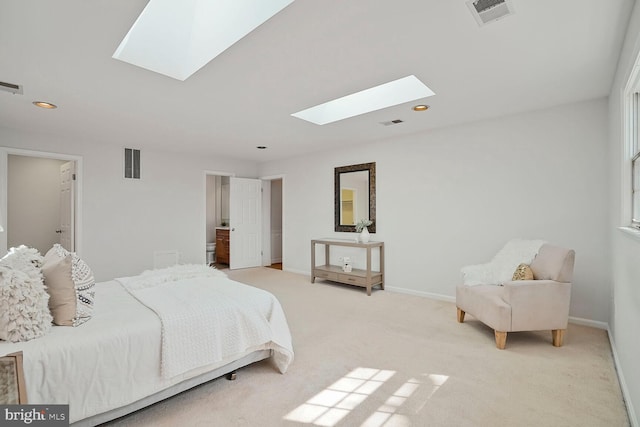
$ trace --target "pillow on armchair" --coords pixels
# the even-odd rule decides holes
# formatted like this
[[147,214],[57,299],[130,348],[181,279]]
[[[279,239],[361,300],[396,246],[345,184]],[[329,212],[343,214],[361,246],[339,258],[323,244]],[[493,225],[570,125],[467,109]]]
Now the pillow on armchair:
[[517,268],[513,275],[511,280],[513,281],[522,280],[533,280],[534,276],[533,272],[531,268],[528,264],[522,263],[517,267]]

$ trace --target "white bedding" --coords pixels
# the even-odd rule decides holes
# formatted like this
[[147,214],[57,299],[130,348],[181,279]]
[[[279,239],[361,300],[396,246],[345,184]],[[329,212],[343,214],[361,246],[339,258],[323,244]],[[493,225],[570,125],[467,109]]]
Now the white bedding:
[[185,380],[224,365],[256,350],[268,348],[269,344],[265,343],[228,358],[167,379],[160,375],[161,349],[161,323],[157,315],[134,298],[116,280],[96,284],[95,312],[92,319],[79,327],[54,326],[51,332],[42,338],[20,343],[0,342],[0,355],[20,351],[24,352],[24,370],[29,403],[38,404],[70,404],[70,421],[73,422],[129,404]]
[[142,303],[157,314],[162,323],[161,372],[163,377],[168,379],[196,368],[227,359],[248,349],[264,345],[274,351],[274,360],[280,371],[284,374],[293,358],[290,334],[284,313],[277,299],[269,292],[229,280],[224,273],[205,266],[187,265],[152,271],[139,276],[115,279]]

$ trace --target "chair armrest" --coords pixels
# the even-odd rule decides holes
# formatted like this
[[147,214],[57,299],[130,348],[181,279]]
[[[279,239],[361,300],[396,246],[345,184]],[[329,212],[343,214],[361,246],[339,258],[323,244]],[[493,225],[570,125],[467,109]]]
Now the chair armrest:
[[526,330],[566,329],[569,312],[571,289],[571,283],[561,282],[550,280],[525,280],[504,282],[503,300],[512,307],[512,322],[511,331]]

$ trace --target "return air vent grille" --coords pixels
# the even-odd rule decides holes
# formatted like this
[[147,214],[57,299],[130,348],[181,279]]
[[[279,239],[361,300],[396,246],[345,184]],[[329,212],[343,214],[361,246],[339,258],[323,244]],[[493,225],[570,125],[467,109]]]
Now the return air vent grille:
[[140,150],[136,149],[125,148],[124,167],[124,178],[140,179]]
[[496,21],[514,13],[512,2],[512,0],[467,0],[467,5],[479,26],[482,26],[488,23]]
[[399,124],[404,122],[403,120],[399,119],[389,121],[381,122],[381,124],[385,126],[389,126]]
[[15,94],[23,94],[23,89],[22,85],[21,85],[5,82],[0,81],[0,90],[9,92]]

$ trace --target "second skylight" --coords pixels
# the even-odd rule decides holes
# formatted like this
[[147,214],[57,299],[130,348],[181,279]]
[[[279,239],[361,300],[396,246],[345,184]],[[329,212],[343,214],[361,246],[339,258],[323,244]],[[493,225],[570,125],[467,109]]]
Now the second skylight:
[[319,125],[323,125],[370,112],[435,95],[433,91],[413,75],[405,77],[349,95],[291,114],[293,116]]

